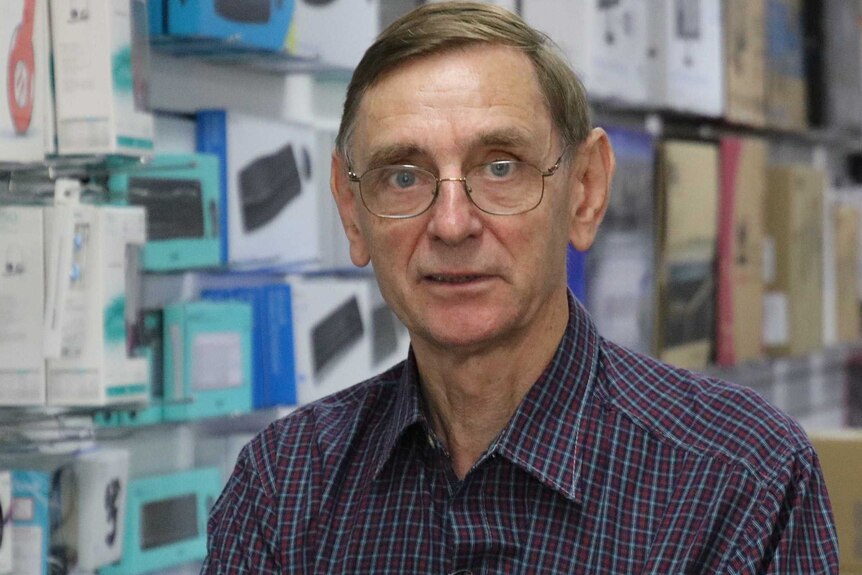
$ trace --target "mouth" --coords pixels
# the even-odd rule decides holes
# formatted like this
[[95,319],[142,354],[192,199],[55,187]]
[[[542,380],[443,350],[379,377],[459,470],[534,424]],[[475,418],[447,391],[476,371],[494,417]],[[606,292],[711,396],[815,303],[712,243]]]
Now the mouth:
[[489,276],[477,274],[432,274],[424,276],[426,280],[431,282],[445,284],[464,284],[483,280],[488,278]]

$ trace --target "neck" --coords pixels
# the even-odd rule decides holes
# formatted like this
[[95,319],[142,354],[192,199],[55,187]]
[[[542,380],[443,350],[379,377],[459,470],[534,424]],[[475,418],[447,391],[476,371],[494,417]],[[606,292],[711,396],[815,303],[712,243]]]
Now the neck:
[[504,428],[532,386],[542,373],[556,351],[568,323],[568,301],[564,290],[561,303],[549,307],[555,311],[531,328],[501,344],[497,343],[488,349],[465,352],[443,346],[424,345],[421,341],[413,341],[413,349],[422,383],[422,391],[428,407],[431,427],[446,446],[452,460],[453,470],[459,478],[463,478]]

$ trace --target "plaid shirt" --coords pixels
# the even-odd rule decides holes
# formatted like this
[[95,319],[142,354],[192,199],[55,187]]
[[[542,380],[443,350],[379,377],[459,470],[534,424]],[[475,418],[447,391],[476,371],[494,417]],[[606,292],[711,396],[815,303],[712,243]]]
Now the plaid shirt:
[[585,574],[777,573],[806,575],[838,572],[837,544],[829,501],[815,453],[798,425],[747,389],[671,367],[602,340],[584,310],[570,297],[570,323],[555,355],[506,426],[463,481],[454,476],[445,451],[426,423],[413,354],[407,361],[362,384],[302,408],[270,426],[242,451],[233,474],[209,519],[209,555],[201,573],[424,574],[580,573]]

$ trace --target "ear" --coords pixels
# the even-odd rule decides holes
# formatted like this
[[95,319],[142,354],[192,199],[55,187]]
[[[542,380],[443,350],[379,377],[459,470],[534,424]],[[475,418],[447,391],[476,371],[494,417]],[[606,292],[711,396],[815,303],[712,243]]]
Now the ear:
[[615,169],[615,158],[609,139],[605,131],[600,128],[594,128],[580,146],[576,155],[572,186],[574,195],[570,220],[570,241],[577,250],[586,251],[593,243],[599,226],[607,209],[610,193],[611,183]]
[[350,246],[350,256],[353,263],[359,267],[364,267],[370,262],[370,256],[367,241],[360,228],[359,214],[361,198],[359,198],[357,184],[351,182],[347,176],[348,168],[346,161],[335,151],[332,156],[331,167],[330,188],[337,207],[342,224]]

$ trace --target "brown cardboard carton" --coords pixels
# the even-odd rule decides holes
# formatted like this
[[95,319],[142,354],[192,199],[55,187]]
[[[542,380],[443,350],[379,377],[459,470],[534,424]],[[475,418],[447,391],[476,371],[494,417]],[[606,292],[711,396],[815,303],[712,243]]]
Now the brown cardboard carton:
[[822,172],[805,165],[770,166],[767,171],[767,194],[764,209],[765,219],[765,254],[764,343],[767,353],[772,356],[801,355],[813,352],[822,346],[823,316],[823,262],[822,211],[825,177]]
[[858,296],[858,261],[860,217],[859,210],[854,206],[843,204],[838,204],[833,207],[832,215],[835,237],[836,283],[837,336],[839,342],[856,342],[860,336],[860,310]]
[[760,127],[765,124],[766,81],[765,52],[766,42],[766,0],[726,0],[724,7],[725,36],[725,50],[726,118],[732,122]]
[[763,200],[766,189],[766,143],[761,139],[728,137],[723,139],[720,144],[721,178],[718,238],[718,280],[716,332],[716,363],[729,366],[762,356],[763,284]]
[[819,458],[830,499],[838,535],[840,555],[839,564],[841,574],[862,573],[862,480],[862,430],[847,429],[812,432],[810,438]]
[[695,369],[705,367],[712,359],[715,291],[714,264],[717,227],[718,179],[718,151],[715,145],[701,142],[667,141],[662,146],[660,173],[659,212],[659,255],[658,259],[659,313],[657,338],[660,358],[678,366]]

